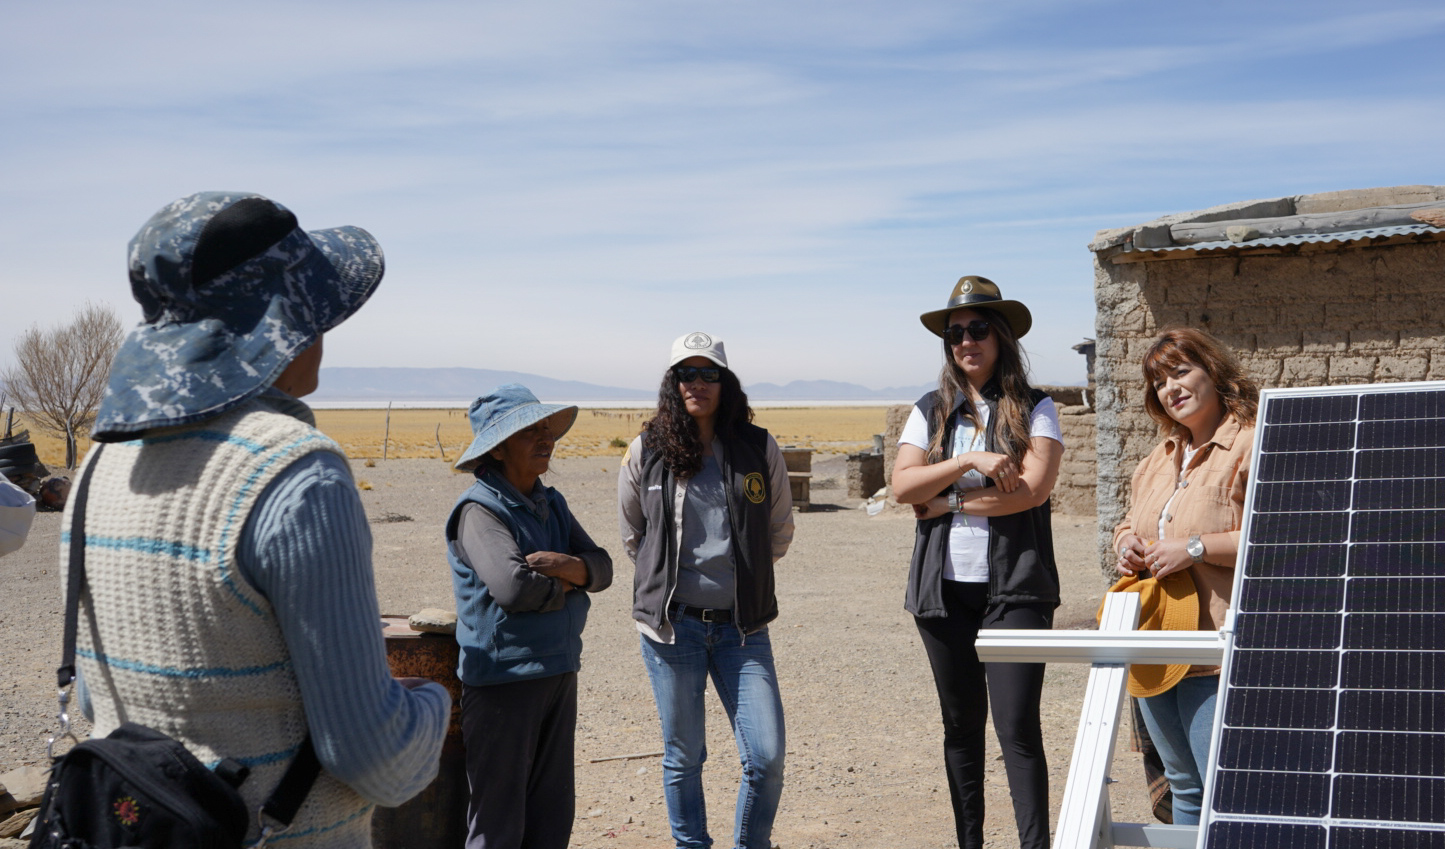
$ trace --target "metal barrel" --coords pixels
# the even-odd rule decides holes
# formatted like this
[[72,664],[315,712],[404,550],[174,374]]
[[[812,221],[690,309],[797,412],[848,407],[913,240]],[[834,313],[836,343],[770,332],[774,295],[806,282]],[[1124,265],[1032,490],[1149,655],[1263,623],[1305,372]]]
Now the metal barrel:
[[461,849],[465,846],[468,788],[460,716],[462,685],[457,675],[459,647],[451,635],[417,633],[409,628],[407,616],[382,616],[388,662],[392,676],[425,678],[446,686],[452,698],[452,712],[440,759],[437,778],[414,798],[396,808],[376,808],[373,816],[372,837],[375,849],[410,849],[415,846],[442,849]]

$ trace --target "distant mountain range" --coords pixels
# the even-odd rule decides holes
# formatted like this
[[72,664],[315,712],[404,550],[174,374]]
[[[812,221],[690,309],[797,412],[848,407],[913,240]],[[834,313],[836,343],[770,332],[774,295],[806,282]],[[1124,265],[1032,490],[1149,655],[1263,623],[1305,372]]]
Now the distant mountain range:
[[[377,368],[325,367],[320,370],[320,388],[307,400],[333,403],[344,402],[431,401],[464,403],[497,386],[507,383],[523,383],[543,400],[576,402],[595,401],[626,401],[653,402],[656,397],[656,389],[638,389],[597,385],[578,381],[566,381],[527,373],[471,368]],[[744,386],[752,401],[912,401],[931,389],[932,385],[897,387],[876,390],[846,382],[815,380],[811,381],[793,381],[785,385],[762,383]]]

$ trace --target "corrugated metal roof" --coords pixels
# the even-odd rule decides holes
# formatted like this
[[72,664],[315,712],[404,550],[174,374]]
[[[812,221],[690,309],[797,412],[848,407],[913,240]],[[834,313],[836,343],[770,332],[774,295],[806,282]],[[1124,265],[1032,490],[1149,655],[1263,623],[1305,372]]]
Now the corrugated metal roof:
[[1137,248],[1140,252],[1210,251],[1295,245],[1307,243],[1346,243],[1420,234],[1445,234],[1445,229],[1423,224],[1416,224],[1364,229],[1330,233],[1311,233],[1253,239],[1241,242],[1221,240],[1154,248]]

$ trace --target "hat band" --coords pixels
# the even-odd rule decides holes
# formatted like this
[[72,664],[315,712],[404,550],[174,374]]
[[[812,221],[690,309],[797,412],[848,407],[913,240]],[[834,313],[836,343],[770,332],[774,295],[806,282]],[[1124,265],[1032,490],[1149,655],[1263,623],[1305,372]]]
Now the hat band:
[[999,302],[1003,300],[1000,296],[983,293],[968,293],[958,295],[949,301],[947,308],[951,309],[973,304],[982,304]]

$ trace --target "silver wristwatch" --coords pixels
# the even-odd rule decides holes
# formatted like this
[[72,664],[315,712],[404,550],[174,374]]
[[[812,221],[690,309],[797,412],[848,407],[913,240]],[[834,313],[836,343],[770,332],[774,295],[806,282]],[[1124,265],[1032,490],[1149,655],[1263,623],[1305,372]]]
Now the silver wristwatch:
[[961,507],[961,500],[960,493],[955,489],[951,488],[948,493],[947,498],[949,508],[951,512],[959,512]]
[[1186,551],[1191,557],[1195,563],[1200,562],[1205,554],[1205,547],[1201,539],[1200,535],[1196,534],[1190,537],[1186,545]]

